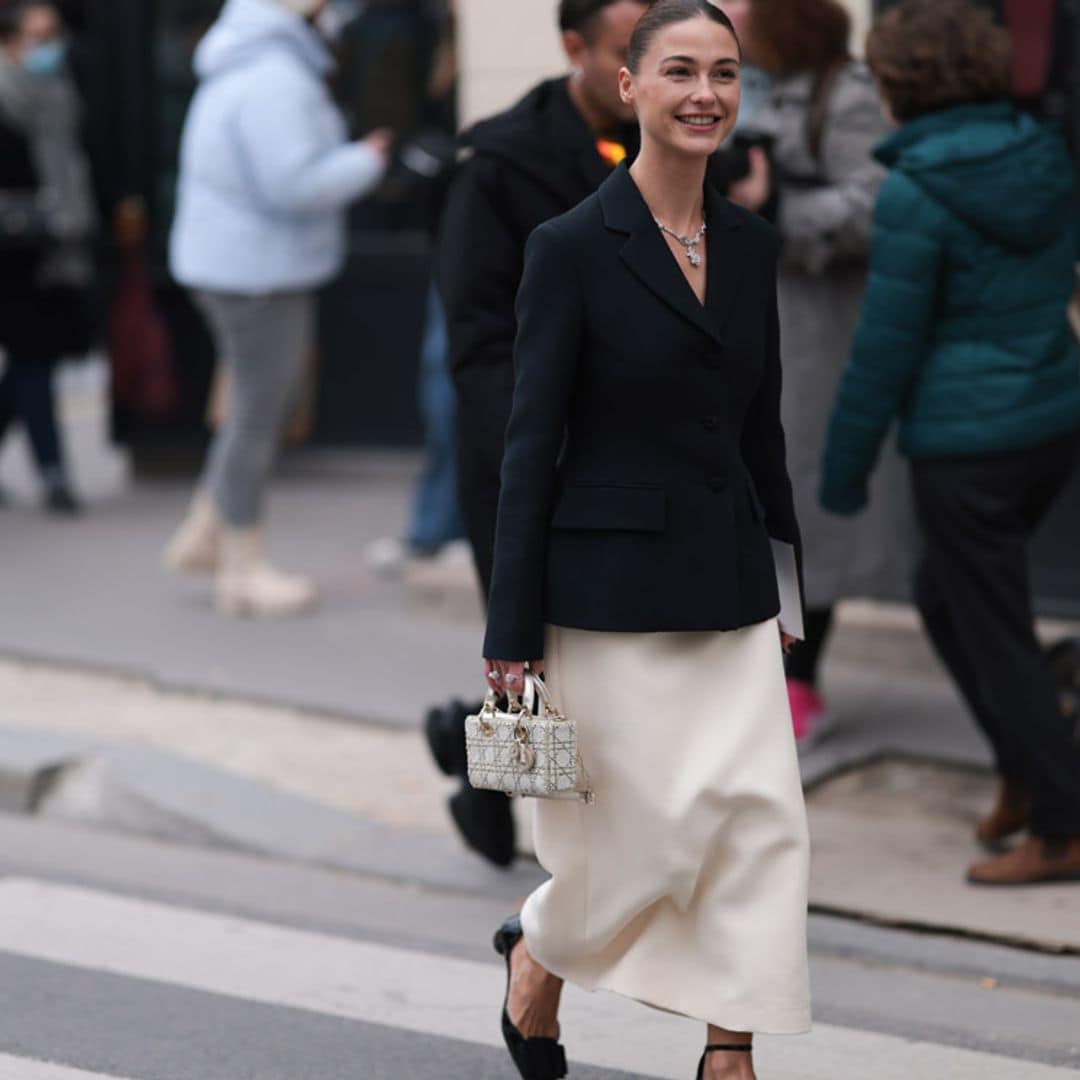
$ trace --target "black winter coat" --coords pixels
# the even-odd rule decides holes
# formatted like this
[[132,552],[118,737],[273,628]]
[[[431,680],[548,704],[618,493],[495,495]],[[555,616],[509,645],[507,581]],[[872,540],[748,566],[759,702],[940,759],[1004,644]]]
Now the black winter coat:
[[517,308],[514,402],[507,432],[485,657],[525,661],[543,656],[544,622],[590,630],[631,632],[728,630],[764,621],[780,610],[769,535],[800,547],[779,412],[781,380],[776,293],[777,242],[771,226],[705,186],[708,266],[706,304],[698,303],[626,168],[621,166],[596,193],[573,211],[537,229],[529,242]]
[[[515,331],[514,300],[522,274],[525,245],[531,232],[540,224],[567,211],[596,190],[612,171],[596,149],[596,139],[568,95],[565,77],[541,83],[511,109],[478,124],[461,136],[461,143],[472,153],[453,181],[444,210],[439,242],[438,282],[448,319],[450,368],[456,373],[471,367],[501,364],[510,369]],[[639,137],[635,125],[618,134],[633,158]]]
[[[0,240],[0,344],[13,364],[51,365],[66,355],[77,355],[88,351],[91,341],[88,295],[85,289],[56,285],[43,288],[38,281],[41,260],[48,254],[52,240],[44,240],[38,248],[6,247]],[[0,191],[30,195],[40,190],[40,178],[34,164],[30,138],[0,113]]]
[[[0,348],[18,353],[32,331],[28,307],[33,296],[33,286],[39,253],[21,246],[7,247],[0,238]],[[38,179],[33,163],[28,139],[0,113],[0,195],[31,196],[38,190]]]

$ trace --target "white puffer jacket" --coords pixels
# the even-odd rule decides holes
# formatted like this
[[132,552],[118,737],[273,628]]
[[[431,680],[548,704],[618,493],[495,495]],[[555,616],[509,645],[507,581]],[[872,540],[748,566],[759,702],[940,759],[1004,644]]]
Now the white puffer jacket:
[[186,121],[181,147],[177,210],[171,239],[170,266],[175,279],[189,287],[251,295],[319,286],[334,277],[343,264],[345,249],[344,211],[350,202],[372,190],[383,174],[380,156],[361,144],[347,142],[343,121],[324,84],[333,60],[316,31],[304,19],[274,0],[230,0],[196,51],[195,66],[200,82]]

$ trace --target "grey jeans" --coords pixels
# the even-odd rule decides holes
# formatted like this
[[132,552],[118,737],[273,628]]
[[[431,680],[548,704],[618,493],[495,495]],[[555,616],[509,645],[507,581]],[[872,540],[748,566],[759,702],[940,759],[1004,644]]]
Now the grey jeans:
[[220,363],[231,379],[226,416],[211,445],[201,484],[231,528],[243,528],[261,521],[265,491],[288,415],[301,385],[306,353],[311,343],[314,326],[315,298],[311,291],[280,293],[255,296],[199,291],[195,297],[210,326]]

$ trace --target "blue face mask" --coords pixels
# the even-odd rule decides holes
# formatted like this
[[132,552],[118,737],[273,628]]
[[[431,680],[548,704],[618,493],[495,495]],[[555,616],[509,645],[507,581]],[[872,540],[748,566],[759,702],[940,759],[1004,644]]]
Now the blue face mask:
[[34,76],[46,76],[55,75],[63,69],[66,57],[67,48],[65,41],[55,39],[34,46],[23,56],[22,65],[27,73]]

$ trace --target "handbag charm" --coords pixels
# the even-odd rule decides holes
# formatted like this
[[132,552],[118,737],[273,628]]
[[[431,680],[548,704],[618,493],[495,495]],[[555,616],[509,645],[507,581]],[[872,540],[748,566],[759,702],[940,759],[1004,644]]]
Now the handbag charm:
[[479,713],[465,719],[466,748],[469,782],[473,788],[500,791],[506,794],[547,798],[576,798],[592,803],[593,795],[579,754],[576,723],[557,710],[543,681],[526,672],[524,693],[521,701],[511,694],[505,710],[498,707],[494,693],[490,689]]

